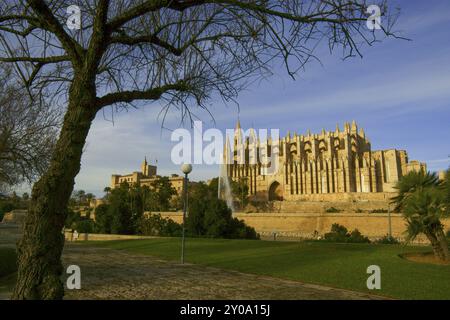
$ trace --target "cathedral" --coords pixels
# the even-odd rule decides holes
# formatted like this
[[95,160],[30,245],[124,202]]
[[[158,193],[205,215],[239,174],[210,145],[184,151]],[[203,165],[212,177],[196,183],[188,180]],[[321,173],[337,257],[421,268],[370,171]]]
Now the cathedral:
[[259,156],[253,163],[248,161],[252,150],[261,149],[261,144],[266,143],[269,157],[273,143],[270,139],[263,142],[244,136],[239,123],[237,124],[234,136],[232,150],[228,139],[224,149],[224,161],[227,176],[234,181],[244,180],[249,186],[249,193],[254,200],[304,200],[325,201],[358,196],[358,200],[371,199],[382,194],[393,194],[396,182],[404,175],[413,170],[426,170],[426,164],[416,161],[409,161],[406,150],[391,149],[372,151],[371,145],[362,128],[358,128],[354,120],[352,123],[345,123],[342,131],[338,125],[334,131],[324,131],[315,135],[309,132],[305,135],[291,134],[279,138],[278,145],[277,171],[273,174],[265,174],[264,167]]

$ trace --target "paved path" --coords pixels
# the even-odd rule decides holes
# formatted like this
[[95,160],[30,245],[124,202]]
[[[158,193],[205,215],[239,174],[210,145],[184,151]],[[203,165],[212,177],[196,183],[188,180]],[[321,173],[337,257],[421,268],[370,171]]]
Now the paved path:
[[105,248],[97,248],[68,244],[65,249],[63,256],[64,265],[76,264],[81,267],[82,290],[66,290],[66,299],[293,299],[380,299],[380,297],[360,293],[269,277],[248,274],[191,264],[182,265],[172,262],[164,261],[154,257],[129,253],[122,251]]
[[18,240],[20,239],[21,235],[21,230],[19,225],[13,224],[6,224],[0,223],[0,247],[15,247]]

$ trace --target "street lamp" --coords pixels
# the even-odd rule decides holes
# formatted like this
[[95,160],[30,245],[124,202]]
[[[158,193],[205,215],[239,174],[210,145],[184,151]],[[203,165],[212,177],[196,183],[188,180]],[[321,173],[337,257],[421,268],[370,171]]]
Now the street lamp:
[[390,204],[388,204],[388,234],[390,239],[392,239],[392,228],[391,215]]
[[183,211],[182,232],[182,241],[181,260],[181,264],[184,264],[185,239],[185,224],[187,208],[188,196],[188,191],[187,193],[188,185],[188,175],[192,170],[192,165],[190,164],[184,164],[181,166],[181,170],[184,174],[185,175],[183,181],[183,189],[184,197],[183,195],[184,201]]

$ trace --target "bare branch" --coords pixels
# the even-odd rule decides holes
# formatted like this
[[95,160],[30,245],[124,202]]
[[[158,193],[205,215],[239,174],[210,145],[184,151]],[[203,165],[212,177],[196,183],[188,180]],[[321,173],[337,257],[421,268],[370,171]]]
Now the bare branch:
[[66,61],[70,61],[70,57],[66,55],[62,55],[64,56],[41,57],[30,57],[26,56],[20,57],[0,57],[0,62],[30,62],[34,63],[45,64],[56,63]]
[[128,103],[132,102],[136,100],[156,100],[160,99],[163,94],[169,91],[173,90],[183,92],[189,92],[193,88],[185,81],[181,81],[173,84],[168,84],[161,87],[158,87],[143,91],[133,90],[135,91],[126,91],[111,93],[97,99],[97,106],[99,109],[105,106],[117,103]]
[[37,18],[41,26],[44,26],[45,29],[53,33],[61,42],[64,48],[67,52],[75,65],[80,65],[83,53],[83,48],[70,37],[63,28],[47,5],[44,0],[28,0],[27,2],[29,5],[38,16]]

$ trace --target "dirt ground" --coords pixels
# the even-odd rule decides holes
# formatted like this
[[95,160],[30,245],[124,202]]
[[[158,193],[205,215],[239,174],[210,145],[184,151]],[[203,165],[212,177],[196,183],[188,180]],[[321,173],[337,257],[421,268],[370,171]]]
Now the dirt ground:
[[405,259],[415,262],[422,263],[426,263],[438,265],[450,265],[450,263],[448,262],[442,261],[436,258],[432,252],[428,252],[430,253],[412,253],[404,254],[402,257]]

